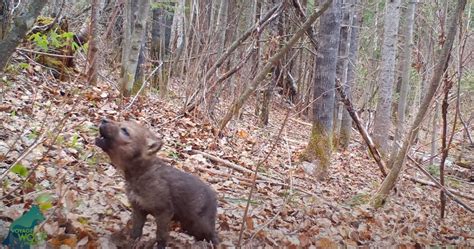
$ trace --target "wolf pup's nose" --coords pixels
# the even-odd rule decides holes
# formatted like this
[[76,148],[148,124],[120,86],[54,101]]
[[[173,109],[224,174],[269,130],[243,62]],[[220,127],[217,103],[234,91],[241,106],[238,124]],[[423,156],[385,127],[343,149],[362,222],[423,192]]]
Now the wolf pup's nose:
[[101,121],[101,125],[107,124],[109,121],[105,118],[104,117]]

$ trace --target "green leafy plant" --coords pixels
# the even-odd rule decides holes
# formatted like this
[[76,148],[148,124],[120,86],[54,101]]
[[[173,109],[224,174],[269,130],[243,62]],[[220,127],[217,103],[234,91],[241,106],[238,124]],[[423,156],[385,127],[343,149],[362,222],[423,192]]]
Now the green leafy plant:
[[28,170],[25,166],[20,163],[16,163],[10,170],[10,171],[22,177],[26,177],[28,174]]
[[24,62],[18,64],[19,68],[23,69],[26,70],[24,69],[29,69],[30,67],[31,66],[27,63],[22,63]]
[[78,141],[79,137],[78,134],[73,134],[73,135],[70,142],[70,147],[77,148],[78,146]]
[[29,40],[34,42],[41,50],[46,51],[51,47],[56,49],[59,48],[71,45],[74,51],[81,47],[77,43],[73,41],[74,33],[72,32],[65,32],[58,34],[56,30],[52,30],[45,34],[38,32],[30,35]]
[[40,194],[36,199],[36,203],[37,202],[41,211],[45,211],[53,207],[52,201],[53,203],[53,198],[51,194],[47,193],[42,193],[44,194]]
[[46,35],[38,32],[31,35],[30,34],[29,40],[33,41],[41,50],[46,51],[48,50],[48,47],[49,43],[47,35]]
[[37,138],[39,134],[38,133],[38,132],[34,127],[29,134],[27,136],[28,139],[33,140]]

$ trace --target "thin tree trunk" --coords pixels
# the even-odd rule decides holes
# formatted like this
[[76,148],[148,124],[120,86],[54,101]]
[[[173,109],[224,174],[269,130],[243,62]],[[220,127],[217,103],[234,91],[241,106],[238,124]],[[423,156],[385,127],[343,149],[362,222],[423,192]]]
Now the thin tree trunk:
[[98,50],[98,40],[97,42],[98,36],[98,16],[99,0],[91,0],[91,17],[89,29],[89,39],[88,37],[89,44],[87,56],[87,62],[88,68],[87,73],[87,77],[89,84],[96,85],[97,81],[97,72],[98,58],[97,54]]
[[[350,46],[350,35],[351,31],[350,27],[352,23],[353,16],[351,12],[352,0],[343,0],[342,9],[342,16],[340,32],[340,38],[338,55],[336,73],[336,78],[345,84],[346,84],[347,80],[348,62],[348,58]],[[340,133],[342,124],[342,120],[344,108],[344,104],[339,100],[339,96],[336,94],[335,109],[334,139],[335,139],[334,143],[335,147],[339,146]]]
[[392,95],[392,89],[394,84],[395,74],[395,65],[398,35],[400,0],[387,0],[386,5],[384,23],[384,35],[382,47],[382,64],[381,71],[378,82],[379,88],[378,95],[379,93],[374,124],[374,141],[381,151],[383,155],[388,155],[389,144],[388,143],[388,137],[391,127],[392,121],[391,117]]
[[[254,78],[259,70],[260,66],[261,49],[260,48],[260,41],[261,32],[257,32],[257,36],[255,38],[255,46],[256,50],[254,56],[252,56],[254,66],[251,69],[251,78]],[[262,2],[258,0],[255,0],[255,18],[254,23],[258,23],[260,19],[262,6]],[[255,115],[259,115],[260,111],[260,95],[257,91],[256,95],[255,114]]]
[[436,144],[437,138],[436,140],[437,128],[437,124],[439,108],[439,105],[436,101],[435,104],[432,122],[431,139],[431,146],[429,164],[430,166],[433,165],[435,156],[436,158],[437,150]]
[[416,5],[417,4],[416,0],[409,0],[408,7],[407,11],[404,13],[406,17],[405,24],[403,28],[403,36],[404,40],[403,45],[401,49],[401,61],[400,59],[401,67],[401,83],[399,99],[397,113],[398,114],[395,133],[394,140],[394,145],[392,148],[392,152],[389,166],[390,168],[398,151],[398,144],[401,139],[404,132],[404,127],[406,108],[409,86],[409,80],[411,65],[411,61],[412,41],[414,21]]
[[430,84],[419,110],[404,142],[402,147],[398,153],[393,166],[390,172],[383,182],[376,194],[372,198],[371,202],[374,207],[379,207],[383,205],[391,190],[395,185],[397,179],[405,162],[405,158],[410,147],[420,128],[420,126],[426,114],[436,92],[440,84],[441,79],[446,67],[447,67],[448,59],[450,53],[453,45],[457,29],[457,25],[466,4],[466,0],[459,0],[457,3],[456,9],[451,19],[445,42],[443,46],[434,71]]
[[[275,64],[272,70],[272,80],[268,85],[263,91],[263,93],[259,117],[259,125],[263,127],[268,124],[271,102],[272,97],[274,88],[279,85],[283,83],[283,75],[285,70],[282,66],[284,63],[285,59],[284,57],[281,61]],[[280,41],[278,41],[278,44],[270,44],[267,48],[271,51],[267,52],[271,54],[274,52],[273,50],[279,49],[284,41],[284,29],[283,25],[284,23],[283,16],[285,15],[280,15],[274,28],[271,32],[273,37],[279,37]],[[273,0],[273,4],[277,4],[275,0]]]
[[217,43],[219,55],[220,53],[221,55],[225,48],[226,34],[227,22],[228,8],[229,4],[228,0],[220,0],[220,4],[217,21],[216,28]]
[[[361,8],[357,7],[359,0],[355,0],[353,4],[353,15],[351,27],[350,46],[349,50],[348,65],[346,81],[343,87],[345,92],[350,100],[352,99],[352,88],[355,84],[356,69],[355,66],[357,62],[359,41],[359,27],[362,23]],[[342,118],[340,138],[340,144],[341,148],[345,149],[349,146],[352,130],[352,119],[348,111],[344,109]]]
[[[439,166],[440,180],[440,184],[445,187],[445,162],[448,155],[447,128],[448,130],[447,117],[449,92],[452,86],[452,80],[451,82],[447,79],[445,73],[445,83],[444,96],[441,108],[442,110],[442,124],[441,147],[441,152],[442,150],[441,161]],[[446,197],[443,191],[440,191],[440,215],[443,219],[445,216]],[[453,121],[456,122],[456,120]]]
[[11,31],[8,32],[0,43],[0,53],[1,57],[0,62],[0,72],[3,72],[4,69],[11,55],[12,55],[16,48],[30,29],[43,8],[46,4],[48,0],[31,0],[27,7],[27,9],[24,13],[20,14],[13,19],[13,23]]
[[[161,43],[162,39],[160,38],[161,20],[162,20],[163,10],[160,8],[156,8],[152,10],[151,31],[151,41],[150,56],[153,61],[153,67],[159,66],[159,61],[162,60],[161,53],[162,48]],[[166,85],[162,86],[162,83],[160,79],[160,74],[155,74],[152,79],[152,86],[158,88],[160,93],[160,97],[166,96]]]

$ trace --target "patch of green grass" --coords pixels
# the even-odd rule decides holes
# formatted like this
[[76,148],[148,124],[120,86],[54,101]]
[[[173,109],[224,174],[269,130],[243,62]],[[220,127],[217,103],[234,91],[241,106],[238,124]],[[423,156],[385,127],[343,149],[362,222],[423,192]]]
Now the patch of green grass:
[[370,195],[366,193],[362,192],[363,193],[359,193],[351,197],[346,203],[351,206],[357,206],[361,205],[366,204],[370,201]]
[[[247,202],[247,199],[245,198],[235,198],[225,197],[224,199],[229,201],[230,202],[238,204],[242,204]],[[250,204],[254,205],[258,205],[263,203],[261,201],[251,200],[250,199]]]
[[454,188],[458,188],[461,187],[461,182],[455,178],[451,177],[452,176],[447,176],[447,179],[449,183],[449,187],[450,186]]
[[168,157],[172,158],[176,160],[179,159],[179,153],[175,151],[172,151],[168,152]]
[[435,165],[430,165],[427,167],[427,171],[433,176],[439,177],[440,175],[439,167]]

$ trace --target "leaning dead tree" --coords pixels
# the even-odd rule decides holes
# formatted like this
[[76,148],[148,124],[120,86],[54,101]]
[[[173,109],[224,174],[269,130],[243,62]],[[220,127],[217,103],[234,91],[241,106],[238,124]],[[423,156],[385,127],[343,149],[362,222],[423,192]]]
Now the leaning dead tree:
[[272,68],[293,46],[303,35],[320,16],[325,11],[330,7],[333,0],[329,0],[322,5],[320,11],[315,11],[297,31],[289,41],[278,51],[272,56],[257,75],[253,79],[248,85],[244,91],[231,106],[219,124],[219,133],[221,133],[231,119],[234,114],[238,113],[243,105],[250,96],[257,88],[267,75],[267,74]]
[[418,113],[399,152],[398,152],[392,168],[388,175],[384,180],[378,191],[372,199],[371,202],[374,207],[381,207],[384,203],[389,194],[390,191],[395,185],[402,168],[405,162],[406,155],[419,131],[422,122],[425,117],[432,102],[435,94],[440,84],[442,76],[447,68],[448,60],[454,41],[458,24],[466,4],[466,0],[459,0],[457,3],[456,9],[451,18],[445,42],[443,46],[439,57],[428,89],[424,97]]

